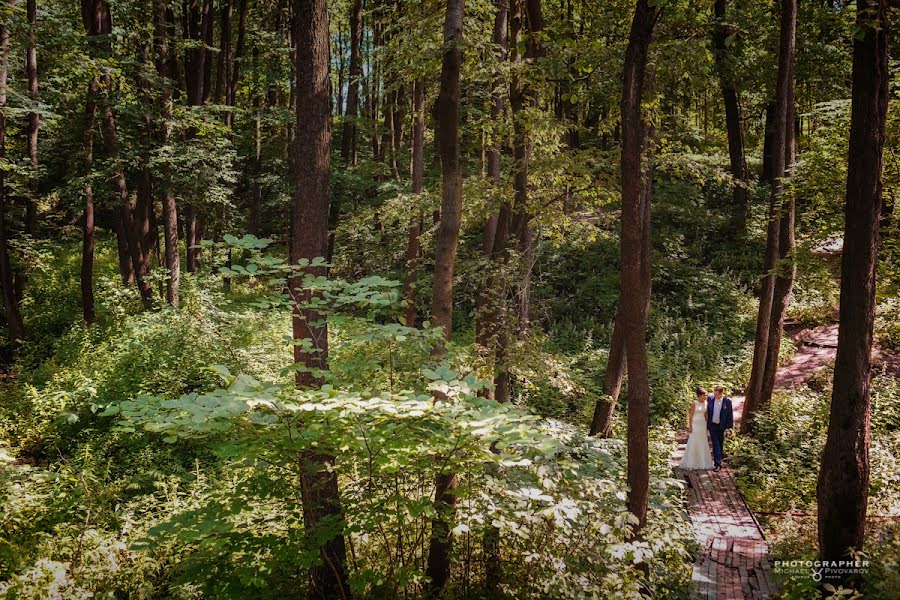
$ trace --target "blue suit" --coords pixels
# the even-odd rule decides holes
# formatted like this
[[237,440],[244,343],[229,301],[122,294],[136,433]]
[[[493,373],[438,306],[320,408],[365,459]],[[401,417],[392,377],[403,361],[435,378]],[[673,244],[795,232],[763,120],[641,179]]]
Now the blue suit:
[[711,394],[707,400],[708,405],[707,412],[707,427],[709,431],[712,444],[714,462],[717,467],[721,466],[724,442],[725,430],[733,428],[733,413],[731,400],[726,396],[717,402],[721,403],[719,423],[713,423],[715,397]]

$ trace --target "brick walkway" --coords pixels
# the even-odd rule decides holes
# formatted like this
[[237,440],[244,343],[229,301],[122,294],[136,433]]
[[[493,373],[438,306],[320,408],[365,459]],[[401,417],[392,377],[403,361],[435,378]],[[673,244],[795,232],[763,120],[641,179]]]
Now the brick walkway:
[[[713,471],[683,471],[676,468],[684,451],[685,437],[672,459],[672,465],[678,475],[683,476],[688,484],[688,504],[690,516],[701,551],[694,565],[692,580],[694,598],[735,600],[771,598],[776,590],[768,557],[769,546],[758,523],[739,493],[732,473],[727,464],[717,473]],[[736,426],[741,413],[743,398],[736,395],[733,399]]]

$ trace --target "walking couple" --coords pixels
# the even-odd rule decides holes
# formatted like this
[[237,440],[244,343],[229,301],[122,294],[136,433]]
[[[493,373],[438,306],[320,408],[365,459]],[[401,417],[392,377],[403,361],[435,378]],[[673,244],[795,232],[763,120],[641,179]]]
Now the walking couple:
[[[725,431],[733,428],[733,414],[731,400],[725,396],[725,387],[720,385],[715,387],[713,395],[709,395],[705,389],[699,386],[696,391],[696,400],[691,404],[689,420],[689,438],[679,467],[684,469],[699,470],[713,469],[719,472],[722,462]],[[710,454],[710,446],[707,440],[707,430],[712,444],[712,458]]]

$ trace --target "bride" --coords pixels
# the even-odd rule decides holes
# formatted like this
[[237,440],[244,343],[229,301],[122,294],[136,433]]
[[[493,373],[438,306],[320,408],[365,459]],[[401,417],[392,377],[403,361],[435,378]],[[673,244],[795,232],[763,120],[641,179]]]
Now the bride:
[[707,439],[707,422],[708,396],[705,389],[697,388],[697,399],[691,403],[688,430],[690,434],[679,467],[685,469],[707,470],[713,468],[713,463]]

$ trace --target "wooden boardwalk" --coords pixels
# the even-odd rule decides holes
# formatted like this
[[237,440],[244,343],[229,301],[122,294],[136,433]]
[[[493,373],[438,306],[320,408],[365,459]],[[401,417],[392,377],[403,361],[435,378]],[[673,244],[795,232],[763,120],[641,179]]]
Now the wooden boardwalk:
[[[769,547],[761,528],[740,494],[730,468],[725,464],[720,471],[684,471],[676,467],[684,451],[685,437],[672,459],[672,466],[677,474],[684,477],[688,484],[688,508],[700,551],[693,568],[692,585],[694,598],[735,600],[771,598],[775,593],[776,587],[768,559]],[[743,398],[734,396],[735,426],[740,418]]]

